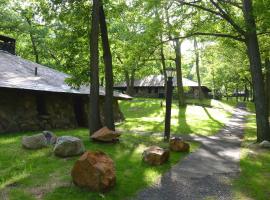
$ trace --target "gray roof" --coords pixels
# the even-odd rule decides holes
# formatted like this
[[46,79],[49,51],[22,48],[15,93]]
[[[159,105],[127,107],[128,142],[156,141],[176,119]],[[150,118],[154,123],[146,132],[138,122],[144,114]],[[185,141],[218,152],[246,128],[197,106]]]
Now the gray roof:
[[[51,92],[64,93],[85,94],[85,95],[89,94],[90,90],[90,86],[83,86],[79,89],[72,89],[69,85],[65,83],[65,79],[71,76],[53,69],[49,68],[14,55],[0,50],[0,87],[22,89],[38,91],[44,91]],[[114,92],[114,97],[121,99],[131,99],[131,97],[127,95],[118,92]],[[105,91],[103,87],[100,87],[100,95],[105,96]],[[35,68],[37,68],[37,76],[35,76]]]
[[[139,80],[135,80],[134,85],[134,87],[164,87],[164,76],[162,75],[151,75]],[[182,78],[184,88],[185,87],[198,87],[198,83],[193,81],[186,78]],[[113,87],[117,88],[126,87],[126,83],[124,82],[117,84]],[[173,80],[173,86],[176,87],[177,85],[176,77],[174,77]]]

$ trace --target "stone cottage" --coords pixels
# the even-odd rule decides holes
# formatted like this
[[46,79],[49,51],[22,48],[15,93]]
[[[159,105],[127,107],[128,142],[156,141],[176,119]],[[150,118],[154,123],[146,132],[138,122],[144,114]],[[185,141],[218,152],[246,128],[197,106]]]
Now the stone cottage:
[[[15,55],[15,47],[9,45],[15,45],[15,40],[5,37],[0,37],[0,65],[0,133],[22,131],[48,129],[57,129],[83,127],[88,126],[88,116],[89,86],[83,86],[79,89],[74,89],[65,83],[65,79],[69,77],[69,75],[24,59]],[[119,108],[118,99],[127,100],[132,98],[130,96],[116,92],[114,92],[114,108],[115,120],[119,121],[123,120],[123,115]],[[103,115],[104,112],[103,107],[105,92],[104,88],[100,87],[100,95],[101,119],[104,120]]]
[[[163,97],[165,96],[164,91],[164,76],[162,75],[152,75],[148,76],[143,78],[144,79],[136,80],[134,82],[134,96],[141,97],[164,98]],[[191,98],[198,98],[199,96],[199,87],[197,82],[190,80],[186,78],[182,78],[182,80],[184,88],[185,96]],[[127,89],[126,83],[122,81],[122,83],[116,84],[113,88],[124,93]],[[212,92],[209,88],[205,86],[201,86],[205,98],[209,97],[209,92]],[[176,77],[174,77],[173,80],[173,88],[175,89],[177,85]]]

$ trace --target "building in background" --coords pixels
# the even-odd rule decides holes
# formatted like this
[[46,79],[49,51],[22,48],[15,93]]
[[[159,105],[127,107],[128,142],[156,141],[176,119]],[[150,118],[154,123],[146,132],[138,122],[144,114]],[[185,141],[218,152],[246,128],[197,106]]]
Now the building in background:
[[[134,82],[134,96],[139,97],[163,98],[165,96],[164,91],[165,91],[164,82],[164,76],[162,75],[152,75],[148,76],[143,78],[144,79],[136,80]],[[184,88],[185,96],[191,98],[198,98],[199,96],[199,88],[198,83],[190,80],[186,78],[182,78]],[[114,90],[115,89],[122,92],[122,93],[126,93],[127,87],[126,83],[122,81],[122,83],[117,84],[114,86]],[[204,86],[201,86],[204,96],[204,97],[208,98],[211,91],[208,87]],[[173,85],[174,89],[176,88],[177,84],[176,78],[173,78]]]

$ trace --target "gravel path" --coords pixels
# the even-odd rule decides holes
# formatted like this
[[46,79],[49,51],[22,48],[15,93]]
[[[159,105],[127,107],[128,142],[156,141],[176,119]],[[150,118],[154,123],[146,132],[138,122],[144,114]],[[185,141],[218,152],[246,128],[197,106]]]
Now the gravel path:
[[233,199],[232,192],[231,180],[239,174],[240,147],[242,138],[246,112],[243,108],[243,105],[239,105],[234,111],[233,115],[230,121],[217,135],[208,137],[195,135],[193,136],[188,136],[185,139],[192,141],[197,141],[202,143],[201,147],[196,152],[191,154],[179,163],[172,167],[171,170],[164,174],[156,184],[139,192],[134,200],[211,200],[229,200]]

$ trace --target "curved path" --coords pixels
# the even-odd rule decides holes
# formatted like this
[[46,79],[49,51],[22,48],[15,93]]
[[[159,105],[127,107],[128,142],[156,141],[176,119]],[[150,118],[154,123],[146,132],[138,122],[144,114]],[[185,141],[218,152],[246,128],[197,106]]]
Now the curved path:
[[237,176],[240,170],[239,166],[240,154],[241,139],[243,136],[246,111],[244,110],[243,105],[239,105],[234,111],[232,118],[219,133],[214,136],[200,136],[196,135],[192,136],[187,136],[185,139],[202,143],[201,147],[195,152],[191,154],[164,174],[156,184],[139,192],[134,199],[141,200],[213,200],[229,200],[233,199],[231,184],[231,180]]

